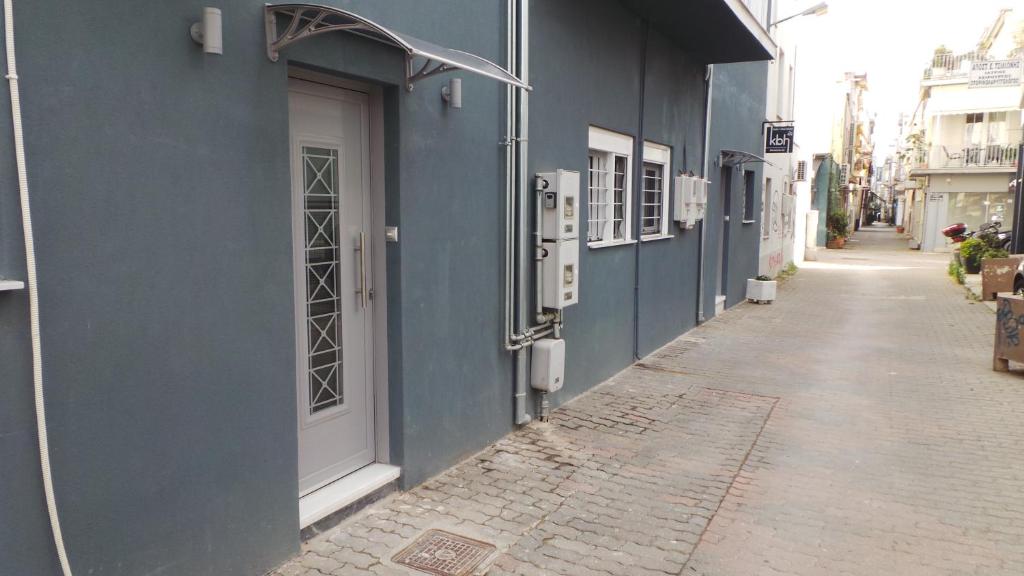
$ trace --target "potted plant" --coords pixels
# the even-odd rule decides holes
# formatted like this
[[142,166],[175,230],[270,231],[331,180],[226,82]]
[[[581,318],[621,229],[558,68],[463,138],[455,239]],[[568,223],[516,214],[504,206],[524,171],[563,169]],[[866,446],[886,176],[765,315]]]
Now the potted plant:
[[980,273],[982,255],[990,248],[983,240],[971,237],[965,240],[961,243],[959,252],[961,261],[967,274],[976,274]]
[[849,223],[846,213],[838,212],[828,215],[826,223],[827,225],[828,239],[827,248],[834,249],[839,249],[843,248],[848,233]]
[[760,275],[747,281],[746,297],[748,301],[759,303],[770,303],[775,300],[777,289],[777,281],[765,275]]
[[845,238],[838,236],[832,231],[827,231],[827,242],[826,247],[829,249],[842,249],[845,244]]

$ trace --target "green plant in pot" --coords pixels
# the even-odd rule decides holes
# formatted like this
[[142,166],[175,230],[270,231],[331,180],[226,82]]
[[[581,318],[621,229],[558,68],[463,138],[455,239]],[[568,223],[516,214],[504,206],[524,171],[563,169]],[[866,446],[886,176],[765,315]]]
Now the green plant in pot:
[[999,248],[989,248],[983,253],[981,258],[982,260],[986,259],[1009,258],[1009,253],[1007,250]]
[[847,214],[838,212],[830,214],[827,218],[827,229],[837,237],[845,238],[848,234],[849,224]]
[[828,215],[826,222],[827,236],[827,248],[842,248],[845,242],[849,226],[847,217],[845,213],[833,213]]
[[977,238],[968,238],[961,243],[960,248],[960,258],[966,273],[971,274],[976,274],[980,272],[982,256],[991,249],[985,242]]

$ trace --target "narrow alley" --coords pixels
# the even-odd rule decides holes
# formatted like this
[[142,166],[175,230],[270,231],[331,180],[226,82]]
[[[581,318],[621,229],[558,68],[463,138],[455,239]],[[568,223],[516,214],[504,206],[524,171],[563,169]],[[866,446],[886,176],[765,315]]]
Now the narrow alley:
[[859,231],[847,250],[825,252],[782,286],[775,305],[744,305],[690,332],[554,414],[548,424],[534,424],[410,492],[388,498],[307,543],[302,556],[276,573],[282,576],[361,573],[408,574],[390,560],[427,529],[441,529],[497,546],[481,565],[488,574],[537,574],[866,575],[1021,574],[1024,567],[1024,473],[1018,457],[1024,386],[1020,374],[996,374],[989,366],[994,315],[984,306],[970,302],[945,273],[946,257],[909,251],[889,226]]

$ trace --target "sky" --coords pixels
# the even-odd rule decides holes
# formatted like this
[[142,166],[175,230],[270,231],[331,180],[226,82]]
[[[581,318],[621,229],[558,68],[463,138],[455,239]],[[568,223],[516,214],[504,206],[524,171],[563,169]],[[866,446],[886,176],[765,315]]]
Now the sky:
[[[866,110],[876,116],[875,162],[884,161],[898,135],[899,113],[912,114],[918,102],[920,79],[937,45],[944,45],[956,53],[973,49],[986,28],[994,22],[1001,8],[1017,8],[1017,14],[1024,9],[1024,0],[828,0],[829,10],[826,15],[799,17],[779,25],[783,46],[790,41],[796,44],[796,98],[797,142],[804,156],[828,151],[833,113],[842,103],[835,98],[836,82],[842,79],[844,72],[867,73],[869,92],[866,98]],[[778,0],[778,18],[789,16],[815,4],[819,0]]]

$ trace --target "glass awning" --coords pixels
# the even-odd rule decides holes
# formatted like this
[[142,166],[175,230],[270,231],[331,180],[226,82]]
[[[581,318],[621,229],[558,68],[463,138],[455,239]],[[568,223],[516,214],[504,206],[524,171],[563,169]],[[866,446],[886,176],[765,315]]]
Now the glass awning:
[[734,166],[746,163],[763,163],[774,166],[775,165],[764,158],[748,152],[742,151],[723,149],[721,152],[721,166]]
[[[350,32],[403,50],[406,55],[406,88],[411,91],[415,82],[434,75],[459,70],[473,73],[528,90],[532,88],[500,66],[484,58],[462,51],[444,47],[391,30],[346,10],[314,4],[290,4],[267,4],[265,8],[267,55],[273,62],[278,60],[280,50],[294,43],[318,34],[339,31]],[[278,24],[278,17],[288,17],[287,24]]]

